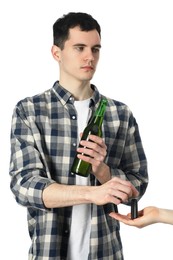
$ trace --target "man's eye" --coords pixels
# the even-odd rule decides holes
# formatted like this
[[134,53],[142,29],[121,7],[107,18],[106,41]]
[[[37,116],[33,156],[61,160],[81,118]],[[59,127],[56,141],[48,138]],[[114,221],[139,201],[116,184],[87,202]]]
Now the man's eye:
[[94,53],[96,53],[100,51],[100,49],[98,48],[93,48],[92,51]]
[[84,47],[82,46],[76,46],[76,49],[81,52],[82,50],[83,52]]

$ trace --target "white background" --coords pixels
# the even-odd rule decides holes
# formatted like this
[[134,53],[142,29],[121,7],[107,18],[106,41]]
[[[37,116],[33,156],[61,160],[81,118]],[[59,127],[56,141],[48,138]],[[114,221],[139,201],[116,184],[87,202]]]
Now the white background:
[[[93,0],[83,1],[75,0],[71,1],[19,0],[8,0],[0,2],[0,66],[1,70],[0,79],[1,94],[0,111],[1,125],[0,129],[1,143],[1,173],[0,190],[1,208],[0,213],[1,233],[1,256],[8,260],[27,260],[27,253],[30,245],[30,241],[27,229],[26,209],[16,204],[10,189],[9,165],[10,149],[10,132],[12,111],[17,101],[27,96],[31,96],[50,88],[58,77],[58,65],[53,59],[50,52],[52,41],[52,25],[57,18],[70,11],[81,11],[88,12],[96,18],[102,27],[102,46],[100,62],[96,74],[92,81],[102,93],[128,104],[138,121],[141,135],[148,160],[150,181],[147,191],[139,203],[139,208],[150,205],[156,205],[160,207],[173,208],[173,171],[172,167],[173,159],[173,136],[172,96],[173,78],[173,5],[171,0],[151,0],[139,1],[123,0],[101,1]],[[152,225],[143,229],[139,229],[121,224],[121,234],[124,247],[125,260],[162,260],[173,259],[172,244],[173,226],[161,224]],[[127,214],[129,210],[127,206],[121,206],[119,210]]]

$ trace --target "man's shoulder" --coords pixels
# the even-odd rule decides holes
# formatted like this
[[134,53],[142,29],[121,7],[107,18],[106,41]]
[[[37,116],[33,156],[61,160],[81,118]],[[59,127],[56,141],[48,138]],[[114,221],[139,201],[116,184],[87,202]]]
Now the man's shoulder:
[[21,99],[17,102],[17,106],[24,104],[23,105],[30,103],[34,103],[35,104],[45,100],[46,98],[46,96],[50,96],[51,94],[52,88],[48,89],[42,92],[35,94],[32,96],[28,96],[22,99]]

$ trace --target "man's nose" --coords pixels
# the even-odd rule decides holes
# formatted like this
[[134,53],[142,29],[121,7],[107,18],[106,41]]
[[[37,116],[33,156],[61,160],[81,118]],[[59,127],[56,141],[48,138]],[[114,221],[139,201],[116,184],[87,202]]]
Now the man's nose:
[[94,59],[94,57],[92,49],[87,49],[89,50],[86,50],[85,56],[85,60],[93,61]]

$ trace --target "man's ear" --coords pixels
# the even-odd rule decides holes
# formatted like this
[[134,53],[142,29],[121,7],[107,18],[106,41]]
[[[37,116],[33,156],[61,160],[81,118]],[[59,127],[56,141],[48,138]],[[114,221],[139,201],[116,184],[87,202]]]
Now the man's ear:
[[54,59],[59,62],[61,59],[61,50],[58,46],[54,45],[53,45],[51,49],[51,52]]

